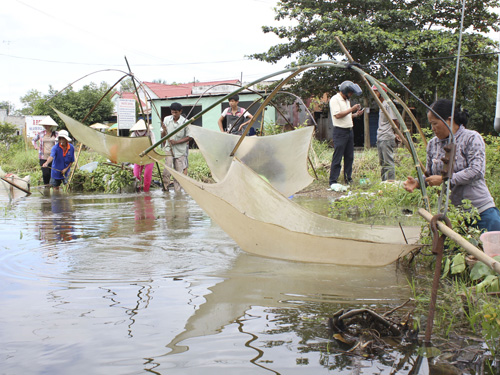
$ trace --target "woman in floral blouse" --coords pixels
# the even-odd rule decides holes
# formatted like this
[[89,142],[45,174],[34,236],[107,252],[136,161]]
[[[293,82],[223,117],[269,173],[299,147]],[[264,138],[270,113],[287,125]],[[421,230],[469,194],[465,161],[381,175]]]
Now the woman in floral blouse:
[[58,134],[56,131],[58,124],[49,116],[47,116],[38,124],[43,126],[44,130],[41,131],[33,138],[32,143],[36,150],[38,150],[39,156],[39,162],[42,172],[43,181],[44,185],[48,186],[50,182],[51,174],[51,169],[52,163],[48,164],[47,168],[42,166],[47,160],[50,156],[51,150],[53,146],[57,143],[58,139]]
[[[450,197],[451,203],[457,206],[461,204],[464,199],[470,200],[473,206],[477,208],[480,215],[480,219],[477,224],[478,228],[490,231],[500,231],[500,214],[485,182],[485,145],[482,137],[478,132],[464,128],[468,121],[468,113],[455,108],[453,122],[451,118],[452,102],[447,99],[441,99],[432,104],[431,108],[448,123],[453,132],[456,145],[456,153],[453,174],[450,182],[451,192]],[[427,117],[436,136],[427,144],[427,170],[429,174],[425,181],[429,186],[437,186],[442,184],[443,180],[441,173],[443,166],[442,159],[445,155],[444,146],[448,145],[449,128],[429,110]],[[405,189],[410,192],[419,187],[418,181],[410,176],[404,184]]]

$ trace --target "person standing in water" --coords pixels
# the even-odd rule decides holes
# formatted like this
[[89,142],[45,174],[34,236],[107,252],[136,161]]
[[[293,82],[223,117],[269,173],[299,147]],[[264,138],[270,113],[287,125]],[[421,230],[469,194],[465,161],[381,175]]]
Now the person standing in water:
[[[152,180],[152,176],[154,167],[154,162],[142,165],[138,164],[134,164],[133,174],[136,180],[136,184],[135,188],[137,192],[141,192],[141,188],[144,192],[149,192]],[[144,119],[139,119],[130,130],[130,137],[144,137],[149,136],[151,140],[151,144],[155,144],[156,142],[153,132],[147,128]]]
[[47,167],[42,167],[50,156],[53,146],[57,143],[58,139],[58,134],[56,130],[58,125],[50,116],[46,116],[38,125],[42,125],[44,129],[37,133],[37,135],[33,138],[32,143],[35,149],[38,150],[39,158],[39,164],[41,167],[42,174],[43,184],[48,187],[50,183],[51,175],[51,163],[47,164]]
[[[189,143],[192,138],[190,135],[189,128],[186,126],[171,137],[164,143],[164,149],[166,153],[165,165],[181,173],[187,174],[188,160],[188,155]],[[185,117],[181,115],[182,113],[182,104],[175,102],[170,105],[171,115],[164,117],[162,133],[162,138],[168,134],[173,133],[187,121]],[[168,191],[168,187],[170,183],[171,175],[166,167],[163,172],[163,182],[166,190]],[[176,192],[180,191],[180,185],[174,178],[174,189]]]
[[58,134],[58,143],[53,146],[49,157],[43,165],[44,168],[48,168],[50,164],[51,173],[50,184],[55,190],[59,190],[60,184],[67,184],[67,178],[69,174],[71,166],[75,160],[74,155],[74,147],[70,142],[72,140],[66,130],[61,130]]

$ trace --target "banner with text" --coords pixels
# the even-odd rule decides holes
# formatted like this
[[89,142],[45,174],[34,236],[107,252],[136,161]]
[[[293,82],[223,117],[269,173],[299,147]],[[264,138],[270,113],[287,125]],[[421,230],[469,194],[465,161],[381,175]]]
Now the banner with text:
[[34,138],[37,134],[39,132],[45,129],[42,127],[44,126],[38,125],[46,116],[26,116],[25,118],[26,132],[26,136],[30,138]]
[[136,123],[136,119],[135,100],[133,99],[119,99],[118,102],[118,114],[117,112],[118,129],[129,129]]

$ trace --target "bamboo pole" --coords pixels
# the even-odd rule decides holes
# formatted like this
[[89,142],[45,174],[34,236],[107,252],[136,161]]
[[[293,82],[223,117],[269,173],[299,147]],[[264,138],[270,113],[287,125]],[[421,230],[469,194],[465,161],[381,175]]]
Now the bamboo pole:
[[[490,257],[482,251],[473,245],[442,222],[438,221],[437,226],[440,231],[460,246],[470,254],[499,274],[500,274],[500,263],[494,259]],[[432,215],[426,210],[420,207],[417,213],[430,223]]]
[[[359,73],[372,96],[389,121],[393,129],[400,137],[407,148],[410,152],[414,161],[417,172],[418,179],[425,204],[428,210],[430,210],[430,202],[426,190],[426,186],[424,176],[425,172],[425,168],[418,157],[410,134],[399,112],[386,93],[382,88],[379,82],[358,67],[352,66],[351,68]],[[387,100],[396,115],[401,127],[403,128],[404,136],[394,122],[378,98],[371,86],[370,82],[375,85],[385,100]],[[338,36],[335,36],[336,40],[344,53],[352,64],[354,61],[352,57],[347,50]]]
[[[149,121],[149,119],[146,119],[146,115],[143,108],[142,104],[136,84],[136,83],[126,56],[125,57],[126,65],[127,65],[131,78],[132,76],[132,81],[140,108],[141,110],[142,115],[145,120],[145,122],[147,125],[147,129],[148,131],[147,133],[148,137],[151,131]],[[159,175],[163,191],[167,190],[166,189],[164,185],[162,176],[160,166],[158,162],[155,162]]]
[[280,83],[270,94],[264,101],[259,108],[243,133],[240,137],[232,152],[231,151],[230,156],[234,156],[237,150],[241,144],[244,138],[247,134],[249,130],[252,126],[258,116],[271,100],[280,90],[280,89],[294,77],[306,69],[305,67],[301,67],[284,79]]
[[[96,103],[87,114],[83,119],[81,122],[83,124],[87,119],[93,112],[101,102],[119,82],[120,82],[128,75],[125,75],[119,79],[114,85],[110,87],[107,91]],[[83,145],[80,141],[79,149],[72,169],[71,170],[66,189],[71,190],[70,185],[71,183],[78,164],[79,158]]]
[[2,180],[14,187],[24,192],[28,195],[29,195],[32,193],[28,190],[27,190],[11,181],[10,181],[3,177],[1,177],[1,181]]
[[168,134],[162,138],[153,145],[143,151],[140,155],[142,157],[151,151],[156,147],[184,128],[184,127],[189,125],[230,97],[250,87],[267,79],[287,73],[291,72],[295,72],[300,69],[303,70],[314,67],[328,66],[332,66],[345,68],[347,64],[334,61],[321,61],[301,66],[298,66],[281,70],[277,72],[269,74],[238,88],[220,99],[216,101],[184,123],[181,127],[177,128],[174,132]]

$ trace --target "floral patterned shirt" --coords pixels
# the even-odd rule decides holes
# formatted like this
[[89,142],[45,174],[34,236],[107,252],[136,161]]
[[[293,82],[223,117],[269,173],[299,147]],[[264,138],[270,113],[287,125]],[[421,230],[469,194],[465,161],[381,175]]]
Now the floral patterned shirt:
[[[40,160],[47,160],[50,155],[52,147],[57,143],[58,137],[58,132],[53,132],[52,134],[48,134],[45,130],[41,130],[32,140],[33,145],[38,151]],[[39,143],[37,146],[37,142]]]
[[[451,181],[451,203],[457,206],[461,204],[464,199],[470,200],[480,213],[492,207],[496,207],[494,201],[489,191],[484,178],[485,172],[485,147],[484,140],[478,132],[467,129],[461,125],[455,134],[456,149],[456,153],[453,173]],[[427,149],[427,171],[432,175],[440,175],[443,165],[442,159],[445,155],[444,147],[448,142],[448,138],[441,140],[435,136],[428,144]]]

